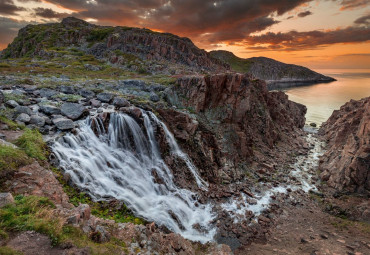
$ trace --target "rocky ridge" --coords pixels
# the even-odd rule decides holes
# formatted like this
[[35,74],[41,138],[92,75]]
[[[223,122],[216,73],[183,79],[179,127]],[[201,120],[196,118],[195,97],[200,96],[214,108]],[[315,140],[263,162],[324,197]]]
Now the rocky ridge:
[[239,58],[232,53],[227,51],[210,51],[211,56],[219,59],[230,65],[233,70],[244,73],[250,74],[259,79],[265,80],[269,90],[272,90],[289,87],[307,85],[311,84],[335,81],[335,79],[321,74],[302,66],[287,64],[265,57],[254,57],[245,59]]
[[[229,66],[218,60],[211,57],[207,52],[196,47],[190,39],[177,36],[172,34],[155,32],[148,29],[144,29],[128,27],[110,27],[91,24],[73,17],[64,18],[61,23],[34,25],[29,25],[19,31],[18,35],[12,43],[2,53],[3,58],[13,58],[38,56],[46,59],[50,59],[68,54],[72,57],[77,53],[88,54],[112,64],[127,68],[131,70],[137,70],[141,72],[160,73],[175,73],[181,70],[184,72],[211,72],[227,70]],[[94,65],[89,65],[85,67],[87,68],[98,71],[101,67]]]
[[321,172],[320,176],[322,180],[327,182],[328,185],[340,191],[346,191],[362,193],[368,193],[370,189],[370,97],[368,97],[358,101],[352,100],[344,105],[338,110],[334,111],[332,115],[320,128],[320,133],[328,143],[328,149],[321,159],[320,164],[320,168]]

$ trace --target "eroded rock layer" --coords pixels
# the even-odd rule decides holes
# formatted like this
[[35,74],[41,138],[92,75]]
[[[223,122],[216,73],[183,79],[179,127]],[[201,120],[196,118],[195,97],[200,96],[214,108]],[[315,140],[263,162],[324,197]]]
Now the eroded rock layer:
[[331,117],[321,127],[320,132],[327,141],[327,151],[321,159],[320,166],[321,174],[320,176],[322,180],[327,182],[328,185],[340,191],[346,190],[352,192],[357,192],[362,193],[370,190],[370,97],[356,101],[352,100],[344,105],[338,110],[334,111]]

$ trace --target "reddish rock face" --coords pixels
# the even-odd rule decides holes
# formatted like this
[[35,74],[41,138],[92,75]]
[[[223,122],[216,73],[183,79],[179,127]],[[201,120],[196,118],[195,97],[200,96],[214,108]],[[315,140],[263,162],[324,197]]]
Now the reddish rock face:
[[220,140],[222,149],[226,152],[228,158],[236,162],[250,158],[254,155],[254,149],[265,151],[271,150],[279,141],[293,143],[294,137],[293,133],[297,132],[304,126],[305,120],[306,107],[288,100],[288,97],[282,92],[268,92],[264,81],[254,79],[247,75],[230,73],[207,76],[189,76],[183,77],[178,80],[177,85],[169,95],[169,101],[176,105],[192,109],[205,119],[209,127],[222,137]]
[[326,181],[328,185],[340,191],[345,190],[352,192],[357,192],[362,193],[370,190],[370,96],[358,101],[352,100],[344,105],[338,110],[334,111],[332,115],[322,126],[319,133],[327,140],[327,151],[322,157],[320,163],[320,169],[322,172],[320,176],[323,181]]

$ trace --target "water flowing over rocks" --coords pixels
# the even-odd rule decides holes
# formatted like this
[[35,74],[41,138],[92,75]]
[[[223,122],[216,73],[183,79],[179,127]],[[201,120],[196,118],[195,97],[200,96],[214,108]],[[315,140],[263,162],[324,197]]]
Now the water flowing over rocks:
[[320,160],[321,179],[327,182],[328,185],[340,191],[346,190],[352,192],[364,193],[369,192],[370,188],[370,101],[370,97],[355,101],[356,100],[352,100],[344,105],[338,110],[334,111],[331,117],[324,123],[320,129],[320,133],[328,143],[327,151]]

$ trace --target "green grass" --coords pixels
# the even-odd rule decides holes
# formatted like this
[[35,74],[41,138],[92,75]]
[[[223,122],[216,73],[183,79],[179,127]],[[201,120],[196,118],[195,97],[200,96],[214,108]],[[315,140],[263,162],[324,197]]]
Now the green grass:
[[6,102],[10,100],[15,100],[13,101],[19,102],[23,100],[25,100],[25,96],[24,95],[20,95],[9,93],[5,93],[4,96],[5,100],[4,101]]
[[30,163],[30,160],[25,153],[25,152],[19,149],[11,147],[12,146],[4,145],[0,144],[0,172],[5,171],[15,171],[20,167],[24,166]]
[[0,247],[0,255],[21,255],[24,253],[17,251],[16,251],[9,247],[5,246],[4,247]]
[[62,93],[58,94],[52,97],[53,98],[59,98],[63,99],[68,102],[70,102],[77,103],[80,99],[84,98],[82,96],[73,94],[65,94]]
[[31,230],[47,235],[51,240],[53,246],[65,243],[71,243],[79,248],[86,248],[89,250],[89,254],[121,254],[127,251],[126,247],[126,243],[121,240],[113,238],[108,242],[104,243],[94,243],[87,235],[83,233],[81,229],[65,224],[65,221],[60,217],[56,216],[54,212],[55,206],[51,201],[44,197],[28,196],[27,197],[19,195],[15,197],[15,204],[0,209],[0,228],[3,232],[14,233],[22,231]]
[[91,31],[90,32],[89,36],[87,37],[87,41],[90,42],[102,41],[103,40],[107,38],[109,34],[111,34],[114,30],[114,28],[110,27],[106,28],[97,28]]
[[11,130],[24,129],[24,125],[20,125],[15,122],[11,120],[3,114],[5,114],[2,110],[0,117],[0,123],[6,124]]
[[220,60],[230,65],[230,66],[234,71],[242,73],[247,73],[249,70],[252,64],[252,62],[251,61],[247,59],[243,59],[236,56],[232,53],[231,52],[217,51],[213,51],[212,53],[211,51],[211,56]]
[[10,68],[11,66],[9,64],[5,63],[0,63],[0,68]]
[[35,130],[26,129],[24,133],[17,139],[15,144],[25,151],[26,154],[31,157],[34,158],[41,160],[46,160],[49,153],[47,147],[47,146],[38,130],[34,129]]

